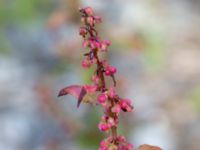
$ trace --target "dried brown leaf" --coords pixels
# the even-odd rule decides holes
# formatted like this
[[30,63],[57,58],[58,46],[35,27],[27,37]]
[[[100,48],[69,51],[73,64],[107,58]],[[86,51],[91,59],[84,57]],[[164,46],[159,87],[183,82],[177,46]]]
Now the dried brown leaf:
[[145,145],[140,145],[138,149],[136,150],[162,150],[160,147],[148,145],[149,144],[143,144]]

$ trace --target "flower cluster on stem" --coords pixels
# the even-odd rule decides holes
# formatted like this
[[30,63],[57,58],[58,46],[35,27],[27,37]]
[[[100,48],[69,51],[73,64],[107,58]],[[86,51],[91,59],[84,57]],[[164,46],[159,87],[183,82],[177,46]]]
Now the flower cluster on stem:
[[[95,28],[95,25],[102,22],[101,17],[95,15],[93,10],[91,7],[88,7],[80,9],[81,17],[81,21],[83,22],[84,26],[80,28],[79,34],[83,37],[83,47],[90,50],[84,54],[84,58],[82,62],[82,68],[88,68],[92,65],[97,66],[92,77],[91,76],[92,85],[83,85],[87,93],[99,92],[99,94],[97,98],[97,102],[103,107],[104,113],[98,126],[99,130],[103,132],[108,132],[108,137],[101,141],[99,150],[133,150],[133,146],[126,141],[125,137],[117,134],[117,129],[119,121],[119,115],[121,111],[130,112],[134,109],[131,103],[131,100],[120,97],[115,91],[116,82],[115,77],[117,70],[114,66],[110,65],[106,60],[101,60],[99,57],[99,53],[103,52],[107,52],[111,42],[107,40],[101,40],[98,35],[98,33]],[[114,83],[112,87],[107,87],[105,80],[105,77],[111,77]]]

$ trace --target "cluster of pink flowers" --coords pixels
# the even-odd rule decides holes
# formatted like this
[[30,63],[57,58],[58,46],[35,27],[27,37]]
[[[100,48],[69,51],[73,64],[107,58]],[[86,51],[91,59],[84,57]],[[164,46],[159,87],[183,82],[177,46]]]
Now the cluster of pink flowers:
[[[83,21],[84,26],[80,28],[79,34],[84,38],[83,44],[83,48],[87,48],[90,50],[84,54],[84,58],[82,62],[82,68],[88,68],[92,65],[95,65],[96,67],[95,71],[92,77],[91,76],[92,85],[85,85],[83,86],[87,93],[91,93],[98,92],[99,94],[97,98],[97,102],[102,106],[104,110],[104,114],[102,117],[98,127],[102,132],[110,133],[109,137],[101,141],[99,150],[133,150],[133,146],[127,142],[125,138],[117,135],[117,128],[119,121],[119,115],[121,111],[130,112],[134,109],[131,103],[131,100],[122,98],[117,95],[114,88],[116,86],[116,82],[114,76],[118,70],[114,66],[110,65],[106,60],[101,60],[98,55],[101,52],[107,52],[108,48],[111,44],[111,42],[107,40],[102,40],[98,37],[98,33],[94,27],[98,23],[102,21],[99,16],[95,16],[94,12],[91,7],[87,7],[80,10],[81,16],[82,23]],[[105,76],[110,76],[114,83],[114,86],[106,88]]]
[[[99,150],[133,150],[133,144],[128,143],[125,137],[117,134],[117,130],[119,119],[120,112],[132,112],[133,108],[131,100],[125,98],[121,98],[115,91],[116,82],[115,77],[117,70],[114,66],[110,65],[107,61],[99,58],[99,53],[103,52],[107,52],[111,42],[107,40],[101,40],[98,35],[98,33],[95,28],[96,24],[102,21],[100,17],[94,15],[94,11],[89,7],[85,7],[87,8],[80,9],[81,19],[84,25],[82,28],[81,26],[79,34],[84,38],[83,44],[83,48],[87,48],[89,51],[83,55],[85,56],[82,62],[82,67],[87,69],[91,67],[92,65],[96,68],[91,78],[92,84],[90,85],[71,85],[61,89],[58,95],[59,97],[69,94],[73,96],[78,100],[77,107],[79,107],[82,101],[86,102],[90,101],[89,95],[98,95],[96,101],[99,105],[103,107],[104,113],[98,126],[99,130],[108,134],[107,138],[101,141],[100,145]],[[157,146],[153,146],[146,144],[139,146],[138,150],[163,150]],[[111,86],[107,85],[105,77],[111,77],[114,84]]]
[[100,146],[100,150],[133,150],[133,145],[129,143],[128,144],[124,136],[117,136],[115,140],[116,142],[117,144],[118,142],[117,146],[114,142],[113,144],[113,139],[110,135],[109,137],[105,139],[102,141],[101,140]]

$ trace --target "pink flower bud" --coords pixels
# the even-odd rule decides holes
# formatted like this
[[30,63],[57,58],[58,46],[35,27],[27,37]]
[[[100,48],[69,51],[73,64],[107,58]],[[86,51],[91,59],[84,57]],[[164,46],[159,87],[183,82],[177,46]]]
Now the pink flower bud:
[[110,44],[112,43],[108,40],[104,40],[103,43],[104,43],[108,46],[112,45]]
[[133,110],[133,106],[131,105],[131,101],[127,99],[124,99],[119,102],[119,103],[122,110],[126,112],[131,112]]
[[115,91],[113,87],[110,87],[108,94],[110,98],[114,98],[115,94],[116,95]]
[[98,150],[108,150],[108,146],[110,145],[110,141],[107,139],[103,140],[100,142],[100,149]]
[[94,75],[91,77],[91,82],[92,80],[95,84],[99,84],[100,80],[100,78],[98,76]]
[[87,15],[92,16],[94,13],[92,8],[91,7],[88,7],[84,8],[84,10]]
[[128,150],[133,150],[133,148],[134,148],[132,144],[129,143],[127,144]]
[[121,149],[122,150],[133,150],[133,145],[128,143],[127,143],[123,145]]
[[109,126],[115,126],[116,124],[114,119],[110,117],[109,117],[107,121],[108,123],[109,124],[111,125]]
[[118,141],[123,143],[126,142],[126,138],[125,137],[120,135],[120,136],[117,137],[117,139]]
[[107,61],[108,60],[103,60],[102,63],[104,68],[107,68],[109,65]]
[[107,99],[108,98],[106,94],[102,93],[98,96],[98,99],[99,103],[105,103]]
[[102,41],[101,44],[101,50],[103,51],[107,51],[108,46],[110,45],[110,41],[106,40],[104,41]]
[[100,147],[100,149],[98,150],[107,150],[107,147]]
[[97,64],[97,59],[93,57],[91,61],[93,64]]
[[115,67],[111,66],[109,66],[109,72],[110,70],[111,74],[115,74],[117,71],[117,69]]
[[111,144],[108,149],[109,150],[120,150],[117,148],[119,147],[113,144]]
[[110,70],[107,70],[106,68],[105,73],[106,76],[110,76],[111,74]]
[[101,17],[99,16],[94,16],[94,19],[95,23],[101,23],[102,21]]
[[100,142],[100,146],[102,147],[106,147],[107,143],[107,142],[103,140],[103,141]]
[[84,68],[88,68],[92,65],[91,64],[90,60],[86,58],[87,59],[83,59],[82,63],[82,67]]
[[101,103],[105,111],[108,111],[111,104],[107,101],[108,102],[102,103]]
[[98,150],[107,150],[107,147],[100,147],[100,149]]
[[117,69],[116,68],[112,66],[108,66],[105,71],[105,75],[109,76],[114,75],[117,71]]
[[86,36],[87,32],[87,30],[83,27],[82,26],[79,30],[79,34],[83,36],[84,38]]
[[98,42],[95,43],[97,48],[99,48],[100,47],[100,43]]
[[94,26],[94,21],[93,17],[87,17],[86,19],[86,23],[90,25],[90,26]]
[[85,24],[86,22],[86,18],[85,17],[81,17],[81,22]]
[[84,40],[82,46],[84,47],[82,48],[86,48],[89,44],[89,41],[88,40]]
[[100,47],[100,43],[96,41],[92,40],[88,41],[90,42],[90,47],[91,49],[95,49]]
[[101,43],[101,50],[103,51],[107,51],[107,45],[105,43]]
[[108,116],[104,115],[101,117],[101,121],[105,122],[107,120]]
[[113,107],[112,108],[111,110],[114,114],[115,112],[118,116],[119,112],[120,114],[121,108],[119,104],[117,104]]
[[106,131],[110,129],[110,125],[109,125],[105,123],[99,123],[98,128],[102,131]]

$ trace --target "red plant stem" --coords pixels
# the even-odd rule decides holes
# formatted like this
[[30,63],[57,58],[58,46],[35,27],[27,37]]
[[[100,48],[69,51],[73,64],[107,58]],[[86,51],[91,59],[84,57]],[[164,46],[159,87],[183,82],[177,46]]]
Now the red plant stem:
[[[117,126],[112,126],[114,127],[111,127],[112,136],[113,142],[115,142],[117,135]],[[111,101],[111,105],[112,105],[109,110],[109,116],[113,118],[115,118],[116,117],[114,113],[112,113],[111,109],[115,104],[114,99],[110,99]]]
[[102,64],[99,59],[98,55],[98,51],[96,48],[94,51],[94,57],[96,58],[97,62],[97,73],[99,76],[101,80],[101,90],[103,93],[106,89],[105,76],[104,78],[103,69],[104,69]]
[[[103,73],[104,69],[103,66],[99,59],[98,55],[98,51],[96,48],[94,51],[94,57],[96,58],[97,62],[97,74],[99,75],[101,82],[101,90],[103,93],[106,89],[106,85],[105,81],[104,72]],[[117,135],[117,127],[115,126],[113,127],[111,127],[111,131],[113,142],[115,142]],[[111,103],[112,106],[109,108],[108,112],[108,116],[113,118],[114,116],[115,118],[115,114],[113,113],[112,113],[111,109],[115,104],[114,99],[110,99]]]
[[115,142],[117,135],[117,127],[112,127],[111,129],[112,131],[112,135],[113,141],[115,144]]

